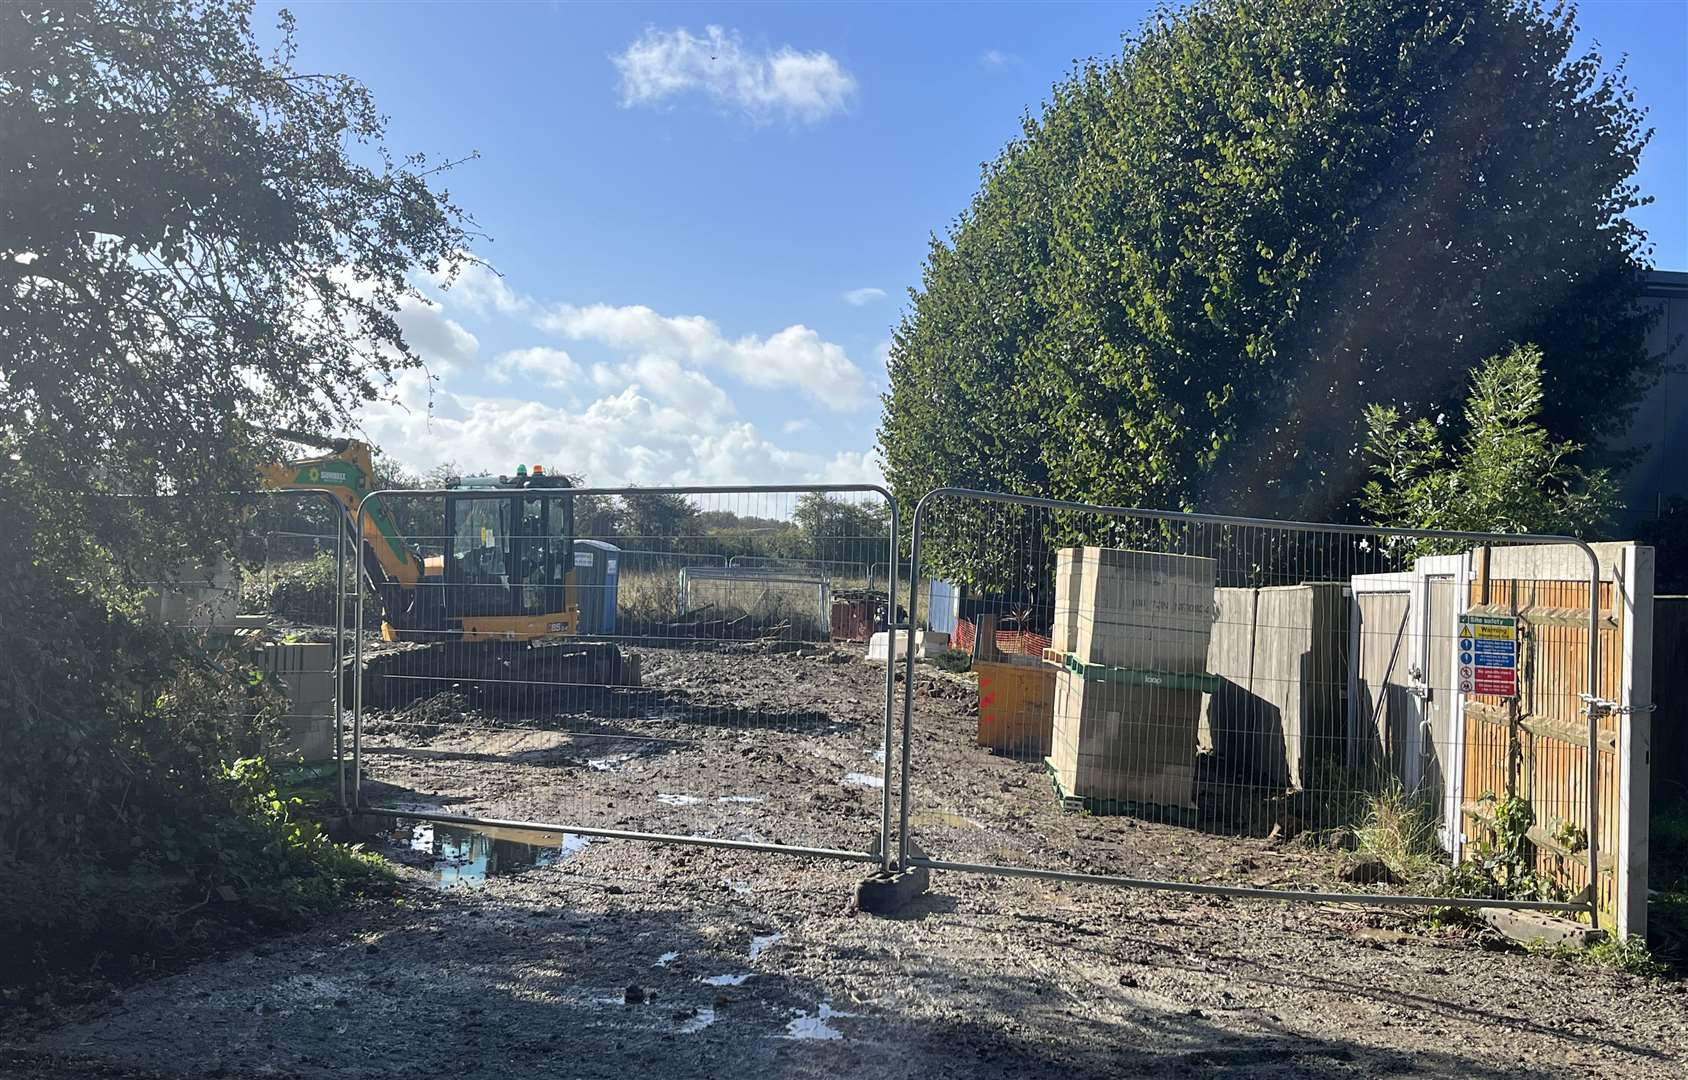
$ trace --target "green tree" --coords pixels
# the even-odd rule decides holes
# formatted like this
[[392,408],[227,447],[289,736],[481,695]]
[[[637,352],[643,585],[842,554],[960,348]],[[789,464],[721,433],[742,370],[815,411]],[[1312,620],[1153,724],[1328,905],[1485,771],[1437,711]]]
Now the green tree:
[[[359,404],[378,396],[398,372],[419,364],[395,317],[418,294],[410,278],[418,268],[449,277],[470,237],[462,214],[430,181],[439,171],[420,157],[397,158],[383,145],[383,119],[364,87],[350,77],[295,70],[290,16],[281,13],[281,44],[272,56],[261,52],[251,33],[249,1],[180,3],[169,0],[32,1],[0,5],[0,374],[0,511],[36,556],[57,565],[79,545],[31,543],[42,534],[82,536],[120,564],[133,552],[168,554],[183,542],[203,549],[230,540],[237,520],[223,493],[252,489],[255,464],[286,452],[267,430],[344,431]],[[147,503],[143,514],[107,495],[186,495]]]
[[[698,505],[683,495],[655,492],[630,492],[620,496],[616,514],[616,532],[628,548],[656,551],[675,551],[677,540],[683,537],[701,535],[701,530],[697,524]],[[686,549],[688,544],[682,543],[677,546]]]
[[889,533],[889,509],[877,498],[859,501],[812,491],[802,496],[793,510],[793,520],[800,531],[800,557],[819,562],[836,575],[845,576],[856,574],[866,577],[875,565],[886,562]]
[[[235,756],[251,748],[280,710],[224,665],[140,617],[136,583],[190,556],[237,550],[250,517],[255,464],[286,452],[270,429],[340,430],[402,370],[419,364],[396,320],[422,270],[448,279],[470,236],[464,216],[434,184],[439,170],[418,157],[396,158],[383,144],[383,121],[364,87],[348,76],[296,71],[288,15],[275,53],[263,53],[251,33],[249,0],[20,0],[0,6],[0,775],[0,890],[11,935],[0,965],[0,983],[33,976],[57,946],[84,948],[91,964],[135,943],[108,928],[132,929],[154,955],[179,919],[200,927],[217,917],[265,919],[327,894],[311,867],[334,857]],[[44,905],[16,900],[83,873],[133,885],[68,891]],[[158,876],[181,887],[178,895],[132,903]]]
[[[979,191],[944,240],[933,239],[921,285],[893,338],[880,439],[892,488],[909,503],[931,486],[957,484],[1115,504],[1316,518],[1348,513],[1365,472],[1359,450],[1367,403],[1383,401],[1418,413],[1455,401],[1470,369],[1516,340],[1541,343],[1544,426],[1599,451],[1657,372],[1643,345],[1649,317],[1637,304],[1645,239],[1624,214],[1644,201],[1630,181],[1648,134],[1622,74],[1593,53],[1573,53],[1574,13],[1527,0],[1203,0],[1184,10],[1158,12],[1114,59],[1081,63],[984,173]],[[936,564],[964,577],[974,565],[961,536],[932,538]]]
[[[1493,532],[1530,532],[1588,537],[1608,525],[1619,507],[1619,490],[1606,471],[1577,464],[1583,449],[1578,443],[1554,440],[1540,422],[1543,405],[1542,354],[1532,345],[1514,347],[1485,361],[1473,375],[1461,425],[1447,424],[1444,417],[1406,420],[1397,408],[1374,405],[1367,410],[1366,454],[1374,477],[1362,488],[1359,502],[1367,517],[1379,524],[1422,529]],[[1450,446],[1450,428],[1463,432]],[[1419,551],[1435,547],[1428,543],[1411,545]]]

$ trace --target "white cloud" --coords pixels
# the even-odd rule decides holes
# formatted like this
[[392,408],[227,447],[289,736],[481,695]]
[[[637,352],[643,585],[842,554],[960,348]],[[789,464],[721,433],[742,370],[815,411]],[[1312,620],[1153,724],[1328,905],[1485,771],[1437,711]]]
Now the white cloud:
[[885,483],[883,464],[879,452],[877,448],[863,452],[845,451],[837,453],[819,469],[819,483],[854,484],[860,483],[881,485]]
[[513,375],[523,375],[551,388],[572,389],[581,377],[581,368],[565,350],[546,347],[533,347],[506,352],[497,358],[489,373],[493,381],[501,383],[508,382]]
[[508,287],[502,276],[485,264],[478,262],[464,262],[455,280],[447,290],[451,302],[481,316],[492,314],[518,314],[528,310],[532,303],[530,299],[514,292]]
[[729,340],[710,319],[695,315],[665,316],[643,305],[615,306],[601,304],[578,307],[564,304],[552,307],[536,320],[541,328],[576,339],[593,341],[640,356],[721,367],[748,384],[764,388],[793,388],[833,410],[852,410],[864,402],[868,385],[866,379],[841,346],[824,340],[811,328],[796,323],[765,338],[754,335]]
[[401,298],[399,308],[394,317],[407,343],[435,375],[444,375],[460,369],[473,361],[479,349],[479,342],[475,335],[445,315],[439,304],[410,297]]
[[[850,408],[864,400],[869,380],[839,347],[799,324],[767,336],[726,337],[712,321],[700,316],[667,316],[639,306],[544,307],[489,276],[437,294],[438,300],[404,300],[396,318],[428,369],[399,373],[390,400],[372,404],[361,413],[363,434],[412,468],[423,470],[449,462],[468,473],[506,471],[515,461],[536,462],[606,485],[801,483],[877,481],[882,474],[873,453],[799,451],[782,446],[739,415],[730,393],[711,379],[711,371],[725,371],[754,386],[810,395],[836,408]],[[602,359],[548,344],[507,350],[483,361],[480,340],[451,317],[465,310],[504,316],[499,332],[534,323],[614,352]],[[793,400],[766,422],[790,436],[817,427],[810,419],[783,420],[801,411]],[[841,428],[832,444],[856,442]],[[865,442],[871,428],[864,422],[858,433]]]
[[631,364],[621,366],[621,373],[625,378],[633,380],[633,386],[649,392],[665,403],[686,409],[695,416],[712,418],[730,415],[736,410],[728,395],[700,372],[686,369],[672,359],[656,355],[644,355]]
[[981,54],[978,62],[987,69],[1001,69],[1009,66],[1018,63],[1018,58],[1008,53],[995,49],[990,49]]
[[544,463],[548,468],[579,475],[598,486],[638,485],[878,482],[881,475],[874,454],[843,452],[829,457],[786,449],[764,438],[750,422],[728,423],[656,400],[632,385],[577,410],[532,401],[464,395],[437,388],[430,397],[424,380],[400,379],[398,400],[367,409],[362,428],[376,443],[413,468],[425,470],[449,462],[469,473],[507,469],[512,462]]
[[845,109],[857,90],[856,79],[825,51],[800,52],[787,45],[773,51],[756,52],[745,48],[738,32],[708,25],[700,37],[683,28],[660,30],[653,27],[611,59],[619,73],[623,107],[654,105],[683,94],[700,92],[722,106],[735,107],[758,122],[776,114],[793,121],[816,122]]
[[853,306],[862,306],[885,298],[887,294],[885,290],[877,287],[864,287],[847,291],[844,295],[844,301]]

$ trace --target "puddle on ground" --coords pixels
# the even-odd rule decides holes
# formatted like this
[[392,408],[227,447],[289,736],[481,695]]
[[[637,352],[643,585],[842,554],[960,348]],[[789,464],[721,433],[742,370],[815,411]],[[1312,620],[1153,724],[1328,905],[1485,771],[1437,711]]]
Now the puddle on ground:
[[720,796],[715,800],[719,803],[756,804],[765,801],[763,796],[743,795]]
[[613,771],[618,769],[633,758],[629,755],[627,756],[592,758],[587,759],[587,766],[594,771]]
[[439,888],[482,887],[488,878],[529,868],[546,866],[585,850],[589,843],[588,837],[575,834],[487,826],[470,828],[425,821],[397,825],[392,835],[394,841],[408,844],[409,849],[434,856],[434,882]]
[[678,1034],[692,1034],[703,1030],[716,1021],[716,1013],[713,1008],[699,1007],[692,1016],[685,1020],[678,1029]]
[[776,932],[771,934],[753,936],[748,953],[749,960],[754,961],[768,948],[783,939],[783,933]]
[[725,882],[734,894],[741,895],[749,895],[753,891],[751,885],[746,881],[729,881]]
[[701,801],[700,797],[687,794],[681,794],[659,793],[656,797],[659,802],[675,807],[695,805]]
[[884,765],[886,757],[885,749],[882,747],[875,750],[873,754],[873,759],[877,764]]
[[670,951],[663,954],[652,966],[659,968],[665,968],[679,958],[679,951]]
[[839,1040],[843,1038],[842,1032],[828,1025],[826,1021],[830,1019],[853,1017],[857,1014],[834,1010],[828,1003],[821,1003],[813,1016],[796,1010],[796,1016],[788,1023],[785,1038],[800,1040]]
[[741,985],[751,977],[750,972],[740,974],[726,974],[702,978],[701,982],[706,985],[721,987]]
[[870,774],[859,772],[847,772],[844,777],[842,782],[847,785],[875,788],[882,788],[884,784],[883,774]]

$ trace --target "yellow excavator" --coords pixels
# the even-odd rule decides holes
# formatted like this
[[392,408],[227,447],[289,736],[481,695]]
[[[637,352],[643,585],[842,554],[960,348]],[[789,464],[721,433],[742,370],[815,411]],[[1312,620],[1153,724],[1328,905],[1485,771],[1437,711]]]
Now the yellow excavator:
[[375,484],[371,446],[358,440],[324,438],[296,432],[276,432],[279,437],[326,452],[320,455],[261,467],[260,482],[269,489],[323,489],[335,495],[348,537],[354,536],[362,507],[360,569],[379,606],[384,640],[413,643],[411,648],[384,650],[365,659],[366,699],[378,705],[415,698],[456,685],[501,698],[567,703],[569,688],[640,685],[637,658],[625,658],[615,643],[583,640],[576,574],[572,497],[556,493],[571,486],[567,478],[519,467],[515,476],[485,476],[460,479],[443,498],[442,554],[424,557],[400,531],[382,500],[365,501]]

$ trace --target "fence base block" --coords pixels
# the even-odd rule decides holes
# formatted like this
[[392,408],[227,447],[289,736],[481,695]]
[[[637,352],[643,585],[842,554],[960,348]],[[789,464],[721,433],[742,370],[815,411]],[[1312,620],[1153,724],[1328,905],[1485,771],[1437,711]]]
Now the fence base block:
[[895,913],[929,890],[930,872],[926,867],[913,867],[896,871],[877,871],[857,884],[853,903],[857,910],[876,915],[889,915]]
[[1571,919],[1544,912],[1495,908],[1481,908],[1478,913],[1486,924],[1511,940],[1525,944],[1546,945],[1566,945],[1585,948],[1606,938],[1606,932]]

